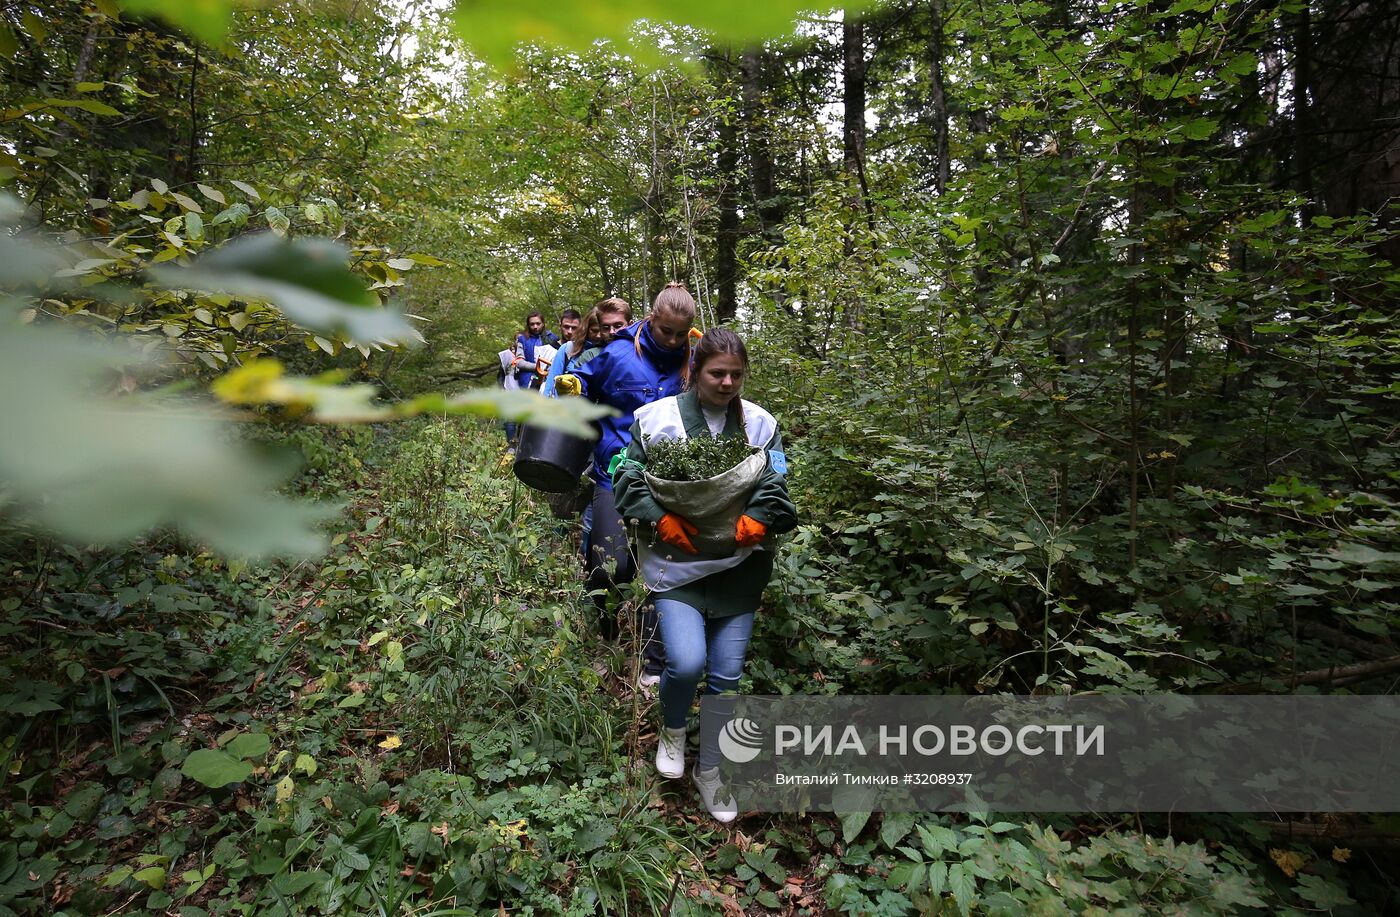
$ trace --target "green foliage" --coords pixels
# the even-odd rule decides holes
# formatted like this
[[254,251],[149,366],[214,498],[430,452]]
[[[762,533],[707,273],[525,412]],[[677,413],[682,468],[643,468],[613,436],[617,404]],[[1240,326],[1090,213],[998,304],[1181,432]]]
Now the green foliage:
[[1211,914],[1241,914],[1268,907],[1269,893],[1259,878],[1239,868],[1240,852],[1230,847],[1212,855],[1200,844],[1189,845],[1112,832],[1095,835],[1079,846],[1062,840],[1053,829],[980,819],[961,825],[887,815],[880,845],[891,851],[882,855],[872,842],[855,846],[846,855],[847,864],[871,863],[865,871],[844,870],[829,856],[820,870],[829,874],[825,887],[828,903],[840,913],[905,915],[914,913],[969,914],[975,911],[997,914],[1095,913],[1104,903],[1129,905],[1152,914],[1208,901]]
[[[335,548],[319,565],[232,568],[208,556],[132,550],[100,556],[35,544],[34,561],[5,560],[4,645],[0,671],[7,686],[0,756],[11,795],[0,821],[0,905],[20,914],[48,912],[42,892],[57,875],[79,911],[113,907],[137,893],[143,908],[200,907],[209,913],[259,912],[284,901],[294,910],[353,913],[411,903],[493,910],[501,900],[518,901],[543,913],[653,911],[666,898],[677,869],[691,872],[692,840],[647,804],[647,785],[626,767],[630,714],[603,690],[580,609],[590,606],[573,582],[569,553],[548,539],[553,521],[501,470],[493,470],[482,427],[447,419],[384,435],[358,453],[383,480],[388,503],[376,502],[377,479],[333,527]],[[43,664],[31,649],[53,629],[62,623],[66,637]],[[337,454],[334,430],[315,451],[302,431],[302,451]],[[495,564],[505,553],[523,559],[507,579]],[[55,779],[71,766],[88,775],[82,783]],[[441,483],[431,508],[413,501]]]
[[492,389],[478,390],[457,395],[426,394],[388,405],[373,404],[377,389],[370,384],[342,385],[340,374],[332,372],[318,377],[288,377],[277,360],[263,359],[246,364],[215,381],[211,389],[224,401],[235,404],[279,405],[294,410],[310,409],[318,421],[333,423],[360,423],[413,417],[420,414],[463,415],[514,420],[565,430],[583,438],[597,435],[588,421],[615,413],[613,409],[579,399],[546,399],[531,391]]
[[349,252],[342,246],[327,240],[284,241],[274,233],[252,235],[201,257],[186,269],[163,268],[153,273],[171,288],[190,288],[275,303],[287,318],[299,325],[324,333],[345,332],[349,337],[362,343],[422,340],[422,336],[399,314],[379,307],[380,299],[347,271]]
[[749,457],[753,450],[742,437],[701,437],[647,441],[647,469],[650,474],[663,480],[686,481],[704,481],[729,471]]
[[226,37],[233,16],[234,0],[203,0],[193,3],[179,3],[172,0],[119,0],[122,7],[136,14],[158,15],[197,38],[212,44],[222,43]]
[[216,749],[200,749],[190,753],[181,768],[183,774],[209,787],[218,787],[241,782],[252,774],[253,765]]
[[[761,4],[726,2],[680,6],[648,0],[638,0],[604,7],[575,0],[566,2],[500,3],[489,0],[473,0],[456,4],[452,15],[457,31],[483,57],[499,65],[508,64],[521,42],[537,42],[566,50],[585,52],[598,40],[616,41],[638,60],[655,63],[661,59],[658,51],[638,40],[636,28],[640,22],[672,22],[712,32],[719,40],[736,43],[750,42],[790,32],[798,15],[810,8],[806,3],[789,1]],[[194,4],[165,0],[120,0],[123,7],[137,13],[158,15],[208,43],[221,43],[228,33],[234,6],[233,0],[204,0]],[[847,5],[853,13],[865,4],[854,3]]]
[[[923,815],[746,819],[744,851],[672,812],[694,799],[651,790],[643,772],[631,770],[632,734],[645,710],[619,701],[611,678],[597,671],[590,603],[577,584],[570,547],[552,536],[553,520],[495,462],[485,427],[451,418],[371,431],[294,428],[295,445],[308,457],[307,487],[349,495],[351,508],[332,524],[332,552],[318,563],[247,568],[170,544],[96,554],[42,543],[13,544],[5,555],[0,683],[8,684],[0,757],[11,799],[0,815],[0,887],[0,903],[19,914],[44,913],[54,880],[73,894],[71,910],[109,909],[134,896],[148,912],[179,905],[221,914],[276,907],[344,913],[411,905],[493,910],[505,899],[552,914],[654,912],[668,898],[679,871],[689,914],[716,912],[728,901],[752,910],[799,897],[838,913],[1059,913],[1124,901],[1161,912],[1209,900],[1212,914],[1343,899],[1343,878],[1324,862],[1301,855],[1295,882],[1266,880],[1266,851],[1179,843],[1091,824],[1023,825],[1014,816],[935,819]],[[762,613],[761,626],[794,626],[794,642],[819,656],[832,685],[861,679],[855,600],[835,595],[813,612],[804,603],[828,590],[833,571],[804,568],[820,561],[810,528],[783,554],[780,589],[796,618]],[[756,683],[784,658],[770,649],[757,659]]]
[[[854,164],[831,123],[848,20],[807,18],[797,39],[731,53],[721,44],[786,30],[796,8],[461,4],[440,16],[373,2],[340,19],[307,5],[129,2],[125,10],[164,13],[205,45],[112,7],[59,0],[0,14],[0,171],[26,229],[0,239],[9,322],[0,340],[0,457],[6,527],[0,533],[0,913],[498,912],[503,903],[538,913],[1001,913],[1385,911],[1396,893],[1384,866],[1270,839],[1264,825],[1237,816],[1131,822],[1112,817],[746,816],[732,840],[693,822],[693,797],[645,786],[645,706],[616,691],[625,653],[596,647],[572,549],[488,447],[497,432],[457,414],[586,425],[569,401],[455,388],[486,373],[528,309],[584,305],[615,292],[642,306],[665,279],[686,278],[709,326],[721,317],[725,282],[753,357],[751,392],[783,422],[803,525],[782,548],[749,653],[746,689],[775,693],[1387,690],[1388,682],[1327,672],[1394,652],[1400,488],[1397,476],[1394,221],[1364,200],[1385,153],[1331,108],[1386,96],[1392,57],[1365,61],[1366,30],[1241,2],[1103,6],[889,4],[862,19],[866,130]],[[331,544],[323,559],[265,566],[212,557],[189,537],[238,555]],[[302,454],[302,475],[255,459],[241,435]],[[275,486],[344,506],[337,519],[269,498]],[[191,393],[208,388],[249,423],[237,430]],[[508,78],[478,65],[462,47],[516,62]],[[303,426],[301,422],[399,421],[393,428]],[[1387,819],[1353,816],[1358,832],[1394,833]],[[1365,92],[1341,77],[1354,50]],[[1328,66],[1300,67],[1303,38]],[[412,353],[381,340],[422,335]]]
[[327,514],[316,507],[288,503],[270,493],[285,474],[232,440],[232,428],[215,413],[186,399],[153,393],[142,396],[102,395],[101,383],[114,371],[140,372],[143,364],[131,350],[77,338],[53,328],[21,327],[0,335],[0,416],[8,432],[0,446],[0,475],[6,483],[11,516],[30,521],[79,542],[119,543],[157,527],[173,525],[226,553],[242,556],[276,553],[311,554],[324,544],[314,525]]
[[[498,64],[507,64],[521,42],[536,42],[569,51],[585,52],[598,40],[616,41],[628,55],[647,64],[657,64],[665,60],[661,52],[636,33],[639,21],[690,26],[709,32],[719,41],[740,44],[789,33],[797,17],[811,6],[791,0],[759,4],[722,0],[718,2],[680,5],[649,0],[635,0],[603,6],[581,2],[547,2],[507,3],[494,0],[473,0],[456,4],[453,15],[458,32],[483,57]],[[865,4],[853,3],[846,6],[853,13]]]
[[[989,16],[981,10],[955,26],[986,56],[956,63],[970,100],[998,113],[979,133],[955,121],[954,152],[963,166],[940,199],[925,208],[911,199],[908,171],[888,163],[871,182],[872,221],[840,186],[818,186],[806,209],[752,256],[769,301],[748,326],[765,345],[751,384],[791,431],[798,505],[815,521],[812,549],[784,575],[795,587],[781,607],[837,635],[775,642],[769,684],[810,665],[861,690],[1196,690],[1222,684],[1285,685],[1278,674],[1357,660],[1346,634],[1393,634],[1399,609],[1384,595],[1393,578],[1380,556],[1395,552],[1395,446],[1382,417],[1393,417],[1394,338],[1379,326],[1400,274],[1370,254],[1392,237],[1374,217],[1298,219],[1299,199],[1250,182],[1224,185],[1201,178],[1240,169],[1240,152],[1208,131],[1253,65],[1259,31],[1231,32],[1217,13],[1190,22],[1193,38],[1161,37],[1158,20],[1127,11],[1105,19],[1102,46],[1057,29],[1040,7],[1013,5]],[[1234,54],[1198,60],[1194,48],[1231,41]],[[809,592],[803,578],[828,574],[837,588]],[[1145,80],[1150,97],[1114,88]],[[1118,43],[1142,49],[1116,58]]]

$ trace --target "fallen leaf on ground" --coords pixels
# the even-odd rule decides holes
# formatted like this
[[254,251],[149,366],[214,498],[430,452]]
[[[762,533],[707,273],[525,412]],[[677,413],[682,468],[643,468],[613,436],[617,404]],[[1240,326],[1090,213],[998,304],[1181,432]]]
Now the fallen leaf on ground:
[[1287,876],[1292,878],[1304,864],[1304,858],[1296,852],[1272,848],[1269,852],[1272,859]]

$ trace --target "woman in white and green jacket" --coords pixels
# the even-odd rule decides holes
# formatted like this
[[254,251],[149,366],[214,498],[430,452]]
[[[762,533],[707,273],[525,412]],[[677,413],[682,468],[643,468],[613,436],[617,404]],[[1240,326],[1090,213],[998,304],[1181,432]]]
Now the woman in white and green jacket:
[[[705,677],[707,695],[737,692],[756,610],[773,570],[773,536],[793,530],[798,520],[785,483],[786,461],[777,424],[770,412],[739,397],[749,358],[740,337],[724,328],[705,332],[695,349],[688,390],[637,409],[625,461],[620,462],[612,480],[616,506],[623,518],[640,522],[637,550],[640,573],[655,599],[666,662],[659,692],[663,723],[656,760],[659,773],[670,778],[683,776],[686,718],[701,678]],[[765,467],[735,526],[732,549],[716,553],[699,552],[690,539],[698,530],[693,523],[658,504],[644,476],[647,443],[701,436],[743,437],[749,445],[765,450]],[[725,823],[738,815],[731,797],[723,793],[718,774],[720,716],[702,719],[699,755],[692,776],[711,815]]]

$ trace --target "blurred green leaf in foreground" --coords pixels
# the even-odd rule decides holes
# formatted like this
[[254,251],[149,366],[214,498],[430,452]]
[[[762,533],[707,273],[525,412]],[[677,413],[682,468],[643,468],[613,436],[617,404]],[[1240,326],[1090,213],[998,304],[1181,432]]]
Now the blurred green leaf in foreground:
[[0,338],[0,476],[4,515],[17,515],[76,542],[118,543],[160,526],[173,525],[222,552],[242,556],[315,553],[323,546],[314,524],[332,511],[280,498],[273,492],[286,473],[238,441],[232,427],[207,405],[187,398],[100,394],[137,363],[136,355],[116,344],[87,339],[65,330],[7,324]]
[[[641,64],[657,65],[663,62],[663,50],[638,40],[637,23],[668,23],[705,30],[721,43],[739,45],[761,41],[790,32],[801,13],[827,7],[809,0],[688,0],[681,2],[658,0],[457,0],[451,13],[456,32],[484,59],[497,66],[508,66],[521,42],[537,43],[567,51],[585,52],[597,41],[612,41]],[[138,14],[159,16],[201,40],[217,45],[226,39],[232,19],[234,0],[119,0],[126,10]],[[864,0],[840,5],[852,12],[870,5]],[[333,4],[326,6],[333,16],[336,8]]]
[[[801,13],[824,6],[807,0],[690,0],[678,3],[667,0],[625,0],[602,3],[591,0],[458,0],[452,14],[457,33],[483,58],[498,66],[509,65],[520,42],[532,42],[572,52],[585,52],[598,40],[612,41],[640,63],[656,65],[663,62],[663,49],[640,41],[635,28],[638,22],[669,23],[703,29],[722,43],[738,45],[754,43],[790,32]],[[851,11],[866,6],[864,2],[841,4]]]
[[196,289],[271,302],[293,323],[323,333],[342,331],[358,342],[422,342],[422,337],[399,311],[381,307],[379,298],[348,270],[349,249],[328,239],[308,238],[288,240],[269,232],[238,238],[197,258],[189,267],[157,266],[151,272],[166,287]]
[[[139,390],[142,375],[175,345],[158,335],[100,336],[61,321],[39,317],[35,304],[62,291],[60,247],[11,231],[0,239],[0,371],[0,517],[36,526],[75,543],[117,543],[172,525],[222,553],[235,556],[310,555],[325,547],[317,524],[337,511],[277,495],[291,468],[259,453],[241,439],[227,411],[205,398]],[[325,239],[284,240],[268,235],[238,238],[182,267],[148,271],[157,283],[180,289],[211,289],[270,303],[295,323],[321,331],[343,330],[356,338],[389,342],[422,339],[401,314],[386,309],[350,270],[344,248]],[[281,405],[320,422],[361,422],[391,420],[429,411],[528,421],[591,437],[588,421],[608,411],[579,399],[546,399],[536,394],[492,389],[452,396],[432,394],[397,404],[377,404],[373,385],[338,385],[339,376],[288,377],[277,360],[263,359],[237,367],[214,384],[214,394],[233,405]],[[12,199],[0,199],[0,222],[12,222],[20,210]],[[133,288],[112,287],[109,296],[140,295]]]

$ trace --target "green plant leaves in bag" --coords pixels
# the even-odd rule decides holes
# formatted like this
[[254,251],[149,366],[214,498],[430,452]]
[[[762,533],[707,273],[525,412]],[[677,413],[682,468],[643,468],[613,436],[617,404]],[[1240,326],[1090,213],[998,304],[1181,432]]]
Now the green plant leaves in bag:
[[702,437],[674,440],[660,440],[647,443],[647,469],[654,477],[674,481],[702,481],[725,473],[748,458],[752,450],[746,441],[737,437]]

